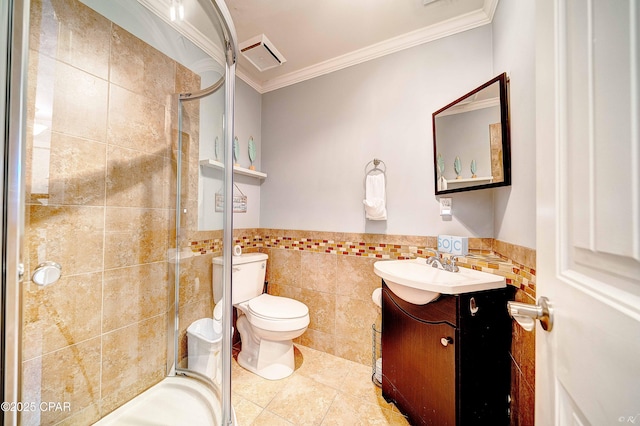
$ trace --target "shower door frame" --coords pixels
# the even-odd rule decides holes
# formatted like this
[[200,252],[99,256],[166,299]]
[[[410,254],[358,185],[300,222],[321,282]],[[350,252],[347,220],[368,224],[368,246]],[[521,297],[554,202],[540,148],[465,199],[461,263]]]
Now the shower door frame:
[[[1,111],[3,116],[2,139],[3,161],[1,179],[3,208],[1,213],[2,223],[0,234],[2,242],[2,292],[0,297],[2,305],[1,327],[2,351],[2,402],[20,402],[20,391],[21,371],[20,367],[22,342],[21,335],[21,285],[23,269],[22,254],[24,227],[24,146],[26,126],[26,94],[29,16],[29,0],[8,0],[3,2],[0,11],[0,20],[4,29],[2,37],[6,42],[0,49],[2,56],[1,67],[3,100]],[[18,425],[20,414],[18,410],[6,410],[3,403],[2,416],[2,425]]]
[[[223,295],[231,295],[232,275],[233,209],[233,203],[228,201],[233,193],[233,153],[235,102],[235,83],[238,48],[235,28],[230,14],[223,0],[209,0],[212,4],[222,25],[225,39],[225,75],[209,87],[196,92],[178,94],[178,104],[179,124],[181,126],[182,102],[196,101],[213,94],[223,85],[225,90],[225,102],[223,128],[224,155],[223,159],[224,169],[224,180],[223,191],[225,201],[223,211]],[[222,360],[221,401],[224,426],[234,425],[234,417],[231,401],[231,359],[233,310],[231,297],[223,297],[225,301],[223,308],[222,321],[223,330],[222,337]],[[187,369],[179,368],[176,361],[178,353],[177,342],[178,330],[174,329],[173,368],[175,373],[198,378],[199,374]],[[179,261],[176,265],[175,325],[178,321],[179,309],[178,303],[179,297]],[[176,199],[176,238],[179,238],[181,206],[179,190]],[[178,132],[180,145],[177,152],[182,153],[181,130]],[[181,164],[181,153],[179,159],[177,170],[182,170]],[[180,189],[180,172],[178,178],[177,185]]]

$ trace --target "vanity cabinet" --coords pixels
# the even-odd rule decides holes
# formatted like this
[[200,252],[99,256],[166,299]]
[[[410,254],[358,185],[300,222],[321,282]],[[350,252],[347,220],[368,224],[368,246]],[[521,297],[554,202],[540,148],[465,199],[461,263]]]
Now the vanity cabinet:
[[387,401],[393,401],[401,412],[407,415],[412,425],[509,425],[509,418],[511,321],[507,313],[506,304],[512,293],[511,287],[457,295],[441,295],[437,300],[424,305],[415,305],[398,298],[383,281],[382,318],[382,394]]

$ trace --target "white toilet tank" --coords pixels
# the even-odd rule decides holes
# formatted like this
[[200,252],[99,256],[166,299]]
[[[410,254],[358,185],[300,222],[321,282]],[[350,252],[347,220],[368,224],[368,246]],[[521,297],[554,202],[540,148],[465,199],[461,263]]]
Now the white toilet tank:
[[[263,253],[246,253],[239,256],[232,256],[233,271],[232,292],[232,304],[240,303],[258,296],[263,292],[268,255]],[[217,304],[223,293],[223,256],[213,258],[213,277],[214,299]]]

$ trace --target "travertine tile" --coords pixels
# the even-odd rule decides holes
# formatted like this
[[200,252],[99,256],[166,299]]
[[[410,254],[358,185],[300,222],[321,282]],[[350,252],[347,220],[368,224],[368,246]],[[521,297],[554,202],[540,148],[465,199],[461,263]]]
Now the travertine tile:
[[237,425],[240,426],[245,426],[252,425],[258,416],[262,413],[264,409],[256,404],[236,394],[232,394],[232,403],[236,415]]
[[[105,141],[107,125],[107,117],[108,85],[106,81],[95,76],[60,62],[56,62],[54,67],[48,72],[55,72],[55,89],[53,93],[52,120],[52,131],[101,142]],[[40,67],[38,79],[41,73],[47,72]],[[36,107],[40,107],[38,97],[36,97]],[[84,102],[77,102],[81,98]]]
[[100,408],[99,403],[93,403],[89,406],[81,410],[73,410],[73,414],[62,421],[56,424],[56,426],[67,426],[88,425],[93,424],[100,419]]
[[264,410],[255,420],[251,425],[254,426],[292,426],[292,423],[273,413],[268,411],[269,410]]
[[287,384],[273,399],[267,407],[268,411],[277,415],[295,424],[310,424],[319,425],[327,412],[337,393],[335,389],[302,376],[295,375],[290,377]]
[[98,336],[102,333],[100,321],[102,309],[102,272],[93,273],[67,276],[63,274],[58,282],[46,287],[40,287],[30,282],[24,284],[23,316],[23,359],[27,360]]
[[[54,261],[60,264],[64,275],[72,275],[97,271],[102,269],[103,265],[102,253],[103,249],[104,217],[105,211],[103,207],[63,206],[44,206],[32,205],[27,207],[29,211],[29,219],[26,225],[25,235],[28,241],[30,266],[33,268],[44,261]],[[31,275],[32,271],[28,271],[27,277]]]
[[[86,205],[103,206],[105,201],[105,184],[104,179],[106,163],[105,144],[91,141],[53,132],[45,132],[35,138],[37,143],[29,149],[31,161],[27,163],[26,198],[28,202],[37,203],[44,197],[49,204],[68,205]],[[48,141],[40,147],[38,141],[42,136],[49,137]],[[42,193],[43,188],[47,189],[46,194]]]
[[335,425],[337,426],[342,425],[346,426],[359,425],[363,426],[374,425],[409,425],[408,421],[399,413],[375,404],[364,402],[356,398],[340,393],[336,397],[322,423],[322,425]]
[[197,220],[197,208],[199,200],[199,182],[200,178],[199,151],[199,118],[196,124],[196,129],[192,130],[189,136],[183,138],[183,149],[181,183],[181,193],[184,204],[188,200],[193,202],[195,207],[194,214]]
[[160,315],[150,319],[125,327],[103,335],[102,370],[101,376],[102,414],[106,414],[158,382],[166,375],[166,315]]
[[71,411],[38,411],[22,412],[22,424],[29,425],[52,425],[71,415],[78,414],[84,409],[98,404],[100,396],[100,338],[94,338],[24,362],[23,367],[23,379],[22,400],[30,402],[70,402]]
[[301,289],[299,301],[307,305],[309,310],[310,322],[308,328],[326,333],[334,334],[336,327],[336,296],[333,294],[319,292],[311,290]]
[[105,268],[114,268],[146,263],[162,261],[167,259],[169,227],[169,210],[107,207],[105,223],[106,228],[105,245]]
[[301,375],[323,384],[339,390],[341,387],[347,374],[354,365],[353,362],[334,356],[328,354],[322,351],[303,346],[298,346],[295,354],[299,354],[297,361],[298,366],[296,370],[296,375]]
[[348,374],[340,391],[344,394],[351,396],[360,400],[381,406],[382,408],[391,409],[392,404],[386,402],[382,396],[382,389],[373,384],[371,379],[372,373],[372,368],[370,365],[356,364]]
[[236,394],[261,407],[266,407],[279,392],[284,388],[290,386],[290,377],[276,381],[267,380],[246,370],[238,365],[236,360],[232,360],[232,391]]
[[181,306],[192,302],[196,300],[213,300],[213,288],[212,255],[202,255],[189,258],[181,261],[180,268],[181,275],[180,278],[179,300]]
[[371,299],[366,301],[358,300],[343,296],[336,296],[336,336],[348,336],[349,338],[363,342],[371,342],[371,326],[377,319],[379,308],[375,305]]
[[165,131],[165,105],[141,95],[115,85],[111,83],[110,88],[109,104],[108,139],[109,144],[141,151],[159,156],[170,157],[170,139]]
[[373,290],[381,286],[381,279],[374,272],[374,264],[378,259],[365,258],[352,256],[337,256],[338,282],[336,289],[337,294],[365,301],[371,301],[371,295]]
[[93,424],[100,419],[100,408],[99,403],[94,403],[84,409],[80,410],[73,410],[73,414],[62,421],[56,424],[56,426],[67,426],[88,425]]
[[170,160],[166,156],[149,154],[144,152],[110,145],[108,151],[107,173],[106,177],[107,197],[106,202],[108,206],[151,208],[170,208],[172,201],[169,197],[169,189],[171,182]]
[[[352,336],[336,334],[335,339],[335,346],[334,355],[362,364],[371,364],[372,352],[372,341],[370,336],[368,339],[363,339],[362,336],[355,338],[350,337]],[[370,324],[362,326],[370,330]]]
[[161,314],[166,311],[168,294],[168,269],[171,265],[165,261],[128,267],[106,270],[104,274],[104,297],[103,332],[108,332]]
[[299,276],[298,285],[302,288],[327,293],[335,293],[336,289],[337,275],[337,256],[330,254],[307,252],[301,252],[301,268],[299,272]]
[[176,74],[175,89],[176,93],[183,93],[197,91],[201,89],[201,77],[190,69],[186,67],[181,64],[177,63],[176,66]]
[[312,329],[307,329],[303,335],[295,339],[294,342],[323,352],[329,354],[335,354],[335,347],[336,343],[335,334],[331,333],[326,333]]
[[296,300],[301,301],[302,293],[302,289],[296,287],[269,282],[268,289],[268,293],[273,295],[291,298]]
[[301,265],[301,253],[297,251],[278,249],[273,249],[271,252],[271,270],[270,274],[272,282],[282,285],[301,287],[298,282]]
[[113,25],[111,41],[111,68],[110,81],[124,88],[153,99],[164,104],[166,96],[175,93],[175,62],[168,57],[138,38],[116,25]]
[[48,1],[35,0],[31,1],[30,48],[84,70],[101,78],[106,79],[108,75],[109,53],[111,22],[78,1],[68,0],[52,0]]

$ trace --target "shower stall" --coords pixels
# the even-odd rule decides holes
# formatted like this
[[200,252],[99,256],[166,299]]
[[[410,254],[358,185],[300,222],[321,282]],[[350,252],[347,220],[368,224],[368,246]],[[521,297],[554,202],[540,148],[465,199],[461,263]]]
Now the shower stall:
[[[2,425],[105,424],[233,424],[230,389],[232,305],[224,306],[219,372],[214,378],[189,369],[186,329],[196,320],[213,316],[212,257],[224,255],[224,293],[231,289],[232,203],[226,201],[233,192],[232,155],[236,37],[230,16],[223,0],[6,0],[0,6],[1,39],[0,56],[2,132],[2,260]],[[204,209],[203,186],[214,187],[222,208]],[[223,166],[215,173],[200,171],[199,159],[216,157]],[[207,230],[198,225],[202,214],[210,215]]]

